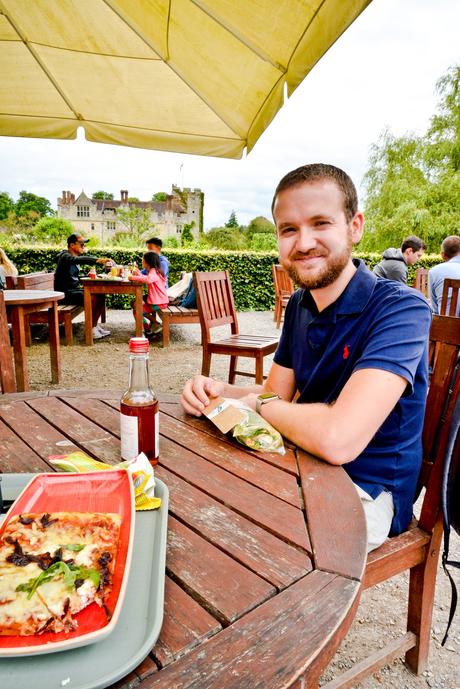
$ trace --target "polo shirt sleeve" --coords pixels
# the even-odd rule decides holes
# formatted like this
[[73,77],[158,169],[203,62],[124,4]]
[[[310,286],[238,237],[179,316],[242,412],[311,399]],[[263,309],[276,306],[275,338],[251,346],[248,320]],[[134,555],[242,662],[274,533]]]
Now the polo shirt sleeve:
[[291,297],[286,307],[282,331],[278,346],[274,356],[274,363],[284,367],[292,369],[293,367],[291,349],[291,339],[294,328],[293,320],[297,311],[297,304],[298,296],[295,292]]
[[355,365],[354,370],[374,368],[392,372],[402,377],[409,383],[404,395],[411,394],[417,368],[427,349],[431,319],[431,310],[425,299],[414,291],[404,289],[399,296],[396,307],[394,300],[382,304],[372,323],[365,340],[362,353]]

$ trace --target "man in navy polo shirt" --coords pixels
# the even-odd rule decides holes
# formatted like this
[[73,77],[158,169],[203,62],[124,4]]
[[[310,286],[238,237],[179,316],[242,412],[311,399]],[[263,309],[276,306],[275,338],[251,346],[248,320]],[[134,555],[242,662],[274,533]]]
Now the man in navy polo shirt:
[[239,398],[258,412],[285,436],[299,446],[333,464],[342,465],[354,482],[361,497],[368,526],[368,550],[377,547],[390,535],[402,532],[409,524],[421,459],[421,437],[427,388],[427,348],[431,314],[428,304],[420,293],[397,282],[376,278],[361,261],[352,259],[352,247],[360,241],[363,230],[363,214],[358,210],[356,189],[346,173],[332,165],[314,164],[301,167],[284,176],[276,189],[272,208],[277,230],[281,263],[299,287],[287,306],[281,339],[267,380],[263,386],[241,387],[225,384],[203,376],[196,376],[185,384],[181,400],[185,410],[199,416],[212,397],[219,396]]

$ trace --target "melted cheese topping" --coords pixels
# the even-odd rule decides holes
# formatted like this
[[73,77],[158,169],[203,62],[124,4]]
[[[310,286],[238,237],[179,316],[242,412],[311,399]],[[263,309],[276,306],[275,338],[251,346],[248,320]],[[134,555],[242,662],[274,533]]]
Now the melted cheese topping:
[[[92,579],[85,579],[81,586],[69,590],[64,583],[63,576],[59,575],[38,587],[29,600],[27,592],[17,591],[17,586],[38,577],[43,571],[35,561],[22,566],[7,561],[14,552],[15,544],[5,542],[7,538],[19,544],[24,554],[39,556],[48,552],[52,558],[62,547],[62,561],[71,560],[77,565],[100,570],[98,559],[103,552],[110,551],[114,559],[121,518],[115,514],[79,513],[55,513],[48,516],[48,527],[40,522],[41,515],[22,515],[23,519],[34,517],[30,524],[22,524],[17,517],[12,517],[0,540],[0,633],[34,634],[52,618],[60,618],[53,621],[54,632],[72,628],[77,623],[67,620],[65,624],[61,620],[78,612],[95,600],[101,604]],[[85,546],[79,550],[68,549],[68,545]]]

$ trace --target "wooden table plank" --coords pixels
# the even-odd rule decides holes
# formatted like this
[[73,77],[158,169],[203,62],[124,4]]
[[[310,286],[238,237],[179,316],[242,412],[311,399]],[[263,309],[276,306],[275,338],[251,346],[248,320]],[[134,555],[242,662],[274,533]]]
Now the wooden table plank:
[[[119,407],[116,409],[102,401],[98,399],[94,399],[81,397],[69,397],[64,395],[60,398],[67,404],[87,418],[119,438],[120,436],[120,420]],[[115,403],[119,405],[119,400]]]
[[121,461],[119,439],[84,417],[76,411],[57,398],[49,397],[36,400],[30,400],[28,404],[46,419],[52,423],[77,445],[91,455],[100,460],[112,464]]
[[[215,498],[257,524],[266,528],[281,538],[307,551],[311,548],[304,517],[302,511],[269,494],[216,466],[190,451],[163,437],[161,443],[160,464],[178,475],[190,484],[205,491]],[[190,446],[196,448],[197,453],[202,451],[192,439]]]
[[[299,449],[298,460],[310,536],[315,564],[315,568],[362,580],[366,559],[367,534],[363,510],[359,496],[351,481],[343,470],[339,476],[335,471],[336,467],[313,457]],[[331,481],[334,481],[334,491],[330,490]]]
[[[184,423],[162,413],[160,419],[160,429],[162,435],[185,447],[193,447],[194,452],[239,477],[298,508],[302,507],[296,477],[270,465],[261,465],[262,453],[256,456],[246,452],[239,446],[233,447],[230,453],[228,445],[224,440],[222,435],[216,437],[204,434],[201,429],[187,426],[184,433]],[[201,425],[210,423],[206,421]]]
[[306,553],[303,553],[211,498],[160,466],[156,471],[158,477],[164,481],[170,490],[170,512],[212,543],[278,588],[282,588],[303,576],[311,569],[311,563]]
[[47,472],[49,468],[32,449],[25,444],[4,422],[0,420],[0,473],[27,473],[29,472],[38,473]]
[[[34,451],[46,462],[50,455],[67,454],[80,449],[62,433],[44,419],[33,409],[25,402],[17,402],[17,403],[0,407],[0,415],[5,421],[29,447],[33,447]],[[47,470],[50,470],[50,466],[47,466]],[[40,409],[40,402],[37,409]]]
[[329,633],[331,641],[344,606],[354,600],[359,589],[359,583],[349,579],[345,580],[330,573],[315,571],[251,612],[186,656],[148,680],[145,685],[146,689],[239,689],[246,687],[253,689],[281,689],[290,686],[307,668],[318,652],[318,634],[327,638]]
[[176,520],[170,516],[168,526],[168,543],[166,567],[175,580],[196,599],[203,602],[207,610],[226,626],[276,593],[275,588]]
[[161,411],[179,420],[193,428],[197,428],[200,432],[218,439],[222,442],[228,444],[232,450],[228,451],[233,453],[235,448],[260,458],[265,462],[297,476],[298,472],[295,456],[293,449],[285,445],[286,455],[280,455],[276,453],[261,453],[245,448],[227,436],[222,434],[211,422],[186,414],[182,407],[179,403],[160,400],[160,407]]
[[165,580],[165,597],[164,620],[158,641],[152,652],[160,667],[164,667],[173,661],[215,634],[221,629],[221,624],[205,610],[190,596],[172,580],[167,576]]

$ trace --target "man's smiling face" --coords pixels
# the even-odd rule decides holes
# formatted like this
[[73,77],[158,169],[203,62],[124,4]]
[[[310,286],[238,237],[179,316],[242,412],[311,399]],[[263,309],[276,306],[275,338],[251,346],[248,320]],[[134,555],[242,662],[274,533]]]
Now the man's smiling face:
[[359,212],[348,222],[345,214],[343,193],[332,180],[325,180],[299,184],[282,191],[276,197],[273,213],[277,229],[280,258],[282,264],[296,284],[306,289],[320,289],[334,282],[344,269],[351,259],[352,246],[360,240],[362,232],[362,216]]

